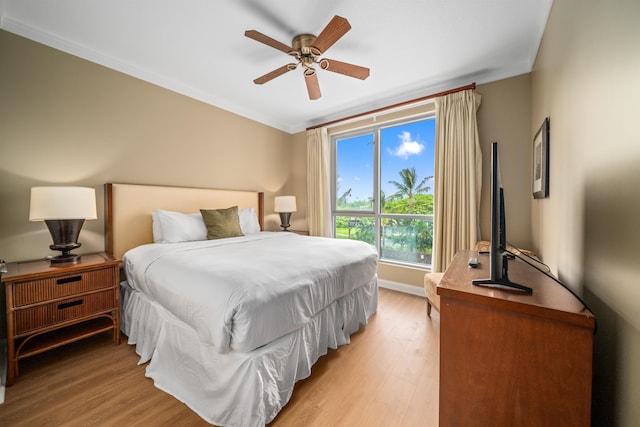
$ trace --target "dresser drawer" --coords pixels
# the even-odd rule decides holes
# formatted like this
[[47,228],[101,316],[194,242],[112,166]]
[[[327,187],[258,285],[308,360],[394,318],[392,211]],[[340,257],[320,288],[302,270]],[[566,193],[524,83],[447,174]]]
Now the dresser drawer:
[[32,331],[47,326],[51,326],[64,321],[77,318],[82,317],[116,308],[115,288],[107,291],[90,294],[55,302],[18,310],[15,311],[15,334],[17,335]]
[[113,268],[104,268],[102,269],[89,271],[21,282],[17,282],[13,284],[13,306],[16,308],[25,305],[32,304],[82,293],[114,286],[115,275],[117,270]]

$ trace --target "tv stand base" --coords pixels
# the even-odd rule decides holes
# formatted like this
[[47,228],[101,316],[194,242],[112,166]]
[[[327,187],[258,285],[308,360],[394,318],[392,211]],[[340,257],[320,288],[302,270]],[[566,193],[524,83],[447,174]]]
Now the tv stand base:
[[480,279],[472,280],[472,284],[474,285],[497,289],[504,290],[514,290],[526,293],[527,294],[532,294],[532,288],[512,282],[506,277],[498,281],[493,281],[490,279]]

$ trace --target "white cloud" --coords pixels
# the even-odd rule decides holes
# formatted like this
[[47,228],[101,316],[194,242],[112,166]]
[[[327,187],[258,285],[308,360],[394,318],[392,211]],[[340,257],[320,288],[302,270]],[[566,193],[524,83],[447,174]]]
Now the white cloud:
[[360,177],[358,176],[354,176],[354,180],[356,181],[360,181]]
[[389,150],[390,154],[406,159],[411,155],[419,154],[424,150],[425,146],[422,144],[412,139],[410,132],[404,131],[398,137],[401,141],[395,150]]
[[343,178],[339,176],[338,175],[337,182],[339,183],[343,181]]

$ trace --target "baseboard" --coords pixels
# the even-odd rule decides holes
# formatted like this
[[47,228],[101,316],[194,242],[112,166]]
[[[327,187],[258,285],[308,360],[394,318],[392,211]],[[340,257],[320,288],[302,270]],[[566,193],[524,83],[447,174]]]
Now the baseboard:
[[415,286],[383,279],[378,279],[378,283],[379,287],[385,288],[401,292],[419,296],[426,297],[424,287],[420,286]]
[[0,339],[0,404],[4,403],[5,391],[5,387],[7,371],[7,357],[6,350],[7,348],[6,343],[6,339]]

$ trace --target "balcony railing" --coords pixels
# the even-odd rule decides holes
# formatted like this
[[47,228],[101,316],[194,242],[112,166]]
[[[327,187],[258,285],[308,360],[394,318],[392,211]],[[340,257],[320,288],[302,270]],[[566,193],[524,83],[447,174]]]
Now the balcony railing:
[[431,265],[431,257],[433,241],[433,215],[414,215],[404,214],[400,215],[388,214],[378,215],[378,219],[374,216],[335,216],[335,237],[364,241],[377,247],[381,260],[425,266]]

